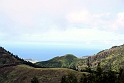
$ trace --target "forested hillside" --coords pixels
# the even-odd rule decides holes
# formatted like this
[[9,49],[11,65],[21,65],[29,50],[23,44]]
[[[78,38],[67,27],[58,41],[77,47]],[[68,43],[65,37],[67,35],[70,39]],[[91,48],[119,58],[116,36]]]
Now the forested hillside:
[[16,65],[21,63],[21,60],[17,59],[18,57],[19,56],[14,56],[13,54],[8,51],[7,51],[2,47],[0,47],[0,67],[2,67],[4,65],[14,65],[15,64]]
[[81,61],[82,63],[83,59],[79,59],[75,56],[72,54],[67,54],[64,56],[60,56],[59,58],[59,56],[54,58],[47,61],[37,62],[36,65],[38,65],[42,67],[55,68],[76,68],[77,66],[82,64]]
[[15,55],[12,53],[6,50],[2,47],[0,47],[0,68],[8,66],[15,66],[20,64],[24,64],[34,67],[38,67],[38,68],[41,66],[38,66],[30,62],[26,61],[25,60],[20,58],[16,55]]
[[124,68],[124,45],[120,45],[122,46],[113,46],[113,47],[109,49],[103,50],[96,54],[87,58],[84,62],[84,64],[82,64],[82,67],[86,67],[87,64],[91,64],[89,65],[93,68],[95,68],[99,62],[103,68],[106,69],[111,69],[115,71],[119,71],[119,68]]
[[119,68],[123,68],[124,66],[124,45],[119,45],[121,46],[114,46],[109,49],[107,49],[103,50],[92,56],[87,57],[89,58],[83,59],[79,59],[73,55],[72,54],[68,54],[64,56],[56,57],[54,57],[54,58],[47,61],[45,61],[37,62],[36,65],[38,65],[42,67],[57,68],[69,68],[81,70],[85,70],[87,67],[87,65],[90,65],[92,69],[95,69],[99,62],[101,65],[105,70],[110,69],[114,70],[115,71],[119,71]]

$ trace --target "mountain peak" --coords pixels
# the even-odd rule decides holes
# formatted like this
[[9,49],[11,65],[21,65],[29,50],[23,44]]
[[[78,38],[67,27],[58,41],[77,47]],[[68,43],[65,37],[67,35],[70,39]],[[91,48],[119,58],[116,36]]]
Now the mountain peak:
[[81,60],[79,59],[75,56],[72,54],[65,54],[67,55],[55,57],[47,61],[37,62],[36,65],[39,65],[43,67],[48,67],[59,68],[63,67],[70,68],[71,67],[79,61]]

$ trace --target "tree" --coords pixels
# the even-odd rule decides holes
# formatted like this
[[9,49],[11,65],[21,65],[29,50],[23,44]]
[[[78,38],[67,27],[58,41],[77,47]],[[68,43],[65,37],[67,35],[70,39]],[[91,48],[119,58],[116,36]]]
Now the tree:
[[69,74],[68,75],[68,81],[67,79],[68,82],[66,83],[78,83],[77,80],[77,76],[76,78],[75,74],[71,73]]
[[33,77],[31,80],[31,83],[39,83],[38,78],[37,77]]
[[86,75],[87,74],[82,74],[84,75],[80,78],[80,82],[78,83],[87,83],[88,79]]
[[66,79],[67,81],[66,76],[65,74],[63,77],[62,75],[61,83],[66,83]]
[[71,73],[67,75],[64,75],[61,80],[61,83],[78,83],[77,76],[76,78],[75,74]]
[[101,67],[99,62],[98,65],[96,69],[96,76],[101,77],[102,73],[103,73],[103,69]]

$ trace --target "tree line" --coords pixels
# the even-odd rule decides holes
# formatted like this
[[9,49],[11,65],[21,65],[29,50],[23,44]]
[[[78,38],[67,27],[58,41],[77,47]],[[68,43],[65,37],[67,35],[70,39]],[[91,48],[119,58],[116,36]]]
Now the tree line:
[[61,81],[61,83],[123,83],[122,75],[123,73],[123,69],[120,69],[120,71],[118,73],[114,71],[110,70],[109,70],[105,72],[104,71],[99,64],[96,69],[96,71],[92,71],[90,67],[87,68],[87,73],[83,73],[83,75],[79,78],[78,79],[76,75],[71,73],[67,75],[62,76]]

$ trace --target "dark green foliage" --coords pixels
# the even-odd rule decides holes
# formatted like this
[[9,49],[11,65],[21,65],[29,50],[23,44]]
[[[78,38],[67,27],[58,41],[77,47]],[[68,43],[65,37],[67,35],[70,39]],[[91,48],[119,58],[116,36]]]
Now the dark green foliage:
[[16,65],[20,63],[20,61],[16,59],[14,55],[8,51],[7,51],[2,47],[0,47],[0,66],[1,68],[5,66],[12,66]]
[[54,58],[47,61],[37,62],[36,65],[38,65],[42,67],[51,68],[68,68],[75,69],[76,71],[76,67],[80,64],[77,63],[79,63],[83,60],[82,59],[78,59],[78,58],[71,54],[66,54],[68,55],[62,56],[58,57],[60,56]]
[[66,75],[63,75],[61,79],[61,83],[66,83],[67,80]]
[[[111,70],[106,71],[108,72],[103,72],[103,70],[100,65],[100,63],[99,63],[96,69],[96,71],[90,72],[87,73],[89,74],[83,74],[80,79],[79,82],[80,83],[123,83],[121,81],[123,80],[121,80],[123,69],[122,71],[121,69],[119,74]],[[71,75],[69,79],[68,77],[70,75],[62,77],[62,82],[60,83],[77,83],[78,82],[76,78],[75,78],[75,75]],[[67,80],[73,79],[74,79],[74,78],[76,79],[74,80],[69,81]],[[88,69],[87,71],[89,71]],[[71,77],[72,76],[74,77]]]
[[68,80],[69,79],[67,83],[77,83],[77,76],[76,78],[75,74],[70,73],[68,76]]
[[37,77],[33,77],[31,80],[31,83],[39,83],[38,78]]
[[[98,64],[98,62],[101,62],[102,67],[106,70],[108,70],[110,65],[111,65],[111,70],[114,71],[119,72],[119,68],[121,67],[124,68],[124,45],[120,45],[122,46],[114,46],[109,49],[103,50],[92,56],[88,57],[88,59],[86,61],[90,63],[92,68],[96,69],[94,68],[96,68],[96,64]],[[84,64],[81,66],[84,67],[87,65],[84,61]]]
[[37,68],[41,68],[41,67],[30,62],[26,61],[23,59],[18,57],[18,55],[14,55],[14,54],[6,50],[2,47],[0,47],[0,68],[10,66],[15,66],[20,64],[24,64]]
[[62,64],[61,62],[53,61],[45,61],[41,62],[37,62],[36,65],[41,66],[47,68],[55,68],[53,67],[57,68],[61,68]]
[[86,74],[83,74],[83,75],[80,79],[79,83],[87,83],[88,82],[88,78],[87,78]]
[[71,73],[70,74],[62,76],[61,83],[78,83],[77,76],[76,78],[75,74]]
[[119,83],[118,76],[119,75],[115,72],[111,70],[111,67],[108,71],[104,72],[105,71],[101,68],[100,64],[99,62],[96,70],[97,71],[92,74],[90,72],[91,77],[94,78],[96,78],[92,80],[96,83]]
[[103,71],[100,65],[100,64],[99,62],[96,70],[96,76],[98,76],[100,78],[102,75]]
[[112,48],[117,48],[119,46],[112,46]]

